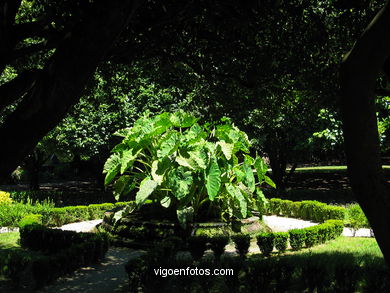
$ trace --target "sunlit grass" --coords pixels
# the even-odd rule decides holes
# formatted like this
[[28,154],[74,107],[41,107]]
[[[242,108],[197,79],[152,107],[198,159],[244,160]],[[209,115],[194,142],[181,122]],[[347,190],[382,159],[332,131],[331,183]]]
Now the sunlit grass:
[[[310,172],[317,173],[331,173],[336,171],[336,172],[340,171],[341,172],[346,172],[347,170],[347,166],[315,166],[311,167],[306,167],[296,168],[295,172],[300,173],[312,173]],[[383,165],[383,169],[386,170],[390,170],[390,165]],[[291,170],[289,169],[288,169],[286,170]]]
[[341,237],[330,241],[322,245],[316,246],[309,249],[304,249],[300,251],[294,253],[309,253],[307,252],[316,253],[330,253],[335,252],[350,253],[356,255],[356,257],[366,256],[373,257],[383,258],[383,255],[379,247],[375,238],[349,237]]
[[15,248],[20,247],[20,246],[18,242],[20,238],[20,236],[19,232],[11,232],[7,233],[1,233],[0,236],[0,250],[2,249]]

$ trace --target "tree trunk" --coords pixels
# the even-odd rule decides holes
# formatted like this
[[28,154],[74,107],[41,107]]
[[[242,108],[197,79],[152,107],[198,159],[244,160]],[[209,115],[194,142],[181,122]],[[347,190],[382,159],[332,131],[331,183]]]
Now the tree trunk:
[[8,117],[0,128],[0,136],[2,141],[0,145],[0,178],[4,178],[10,174],[43,137],[63,119],[70,107],[78,101],[87,82],[92,76],[99,63],[113,44],[121,32],[128,23],[138,4],[137,0],[132,1],[99,1],[96,8],[89,11],[90,15],[75,28],[63,41],[58,47],[52,57],[48,62],[36,83],[15,111]]
[[384,63],[390,54],[390,37],[388,33],[390,29],[390,13],[388,2],[374,19],[350,52],[344,59],[341,69],[341,106],[348,170],[353,192],[361,205],[375,233],[376,238],[388,264],[390,264],[390,198],[384,178],[381,162],[374,95],[376,80]]

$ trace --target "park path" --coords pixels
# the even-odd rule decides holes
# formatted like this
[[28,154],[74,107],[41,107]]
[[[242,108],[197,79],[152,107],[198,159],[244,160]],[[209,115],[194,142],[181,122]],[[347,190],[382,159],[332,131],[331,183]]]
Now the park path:
[[108,250],[104,259],[100,264],[79,269],[73,275],[66,277],[62,277],[58,279],[53,283],[39,290],[35,291],[37,293],[66,293],[70,292],[85,293],[98,293],[121,292],[127,292],[128,287],[127,282],[128,278],[124,266],[129,259],[139,257],[144,252],[125,248],[113,247]]

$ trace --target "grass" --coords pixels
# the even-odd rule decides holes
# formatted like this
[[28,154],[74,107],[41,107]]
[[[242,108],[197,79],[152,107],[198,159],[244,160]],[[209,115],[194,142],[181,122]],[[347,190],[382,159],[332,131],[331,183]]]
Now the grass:
[[336,239],[328,242],[322,245],[316,246],[310,249],[304,249],[297,252],[292,252],[290,251],[286,254],[314,253],[349,253],[355,255],[357,258],[366,257],[378,258],[383,259],[383,255],[375,239],[375,238],[348,237],[339,237]]
[[[312,167],[306,167],[296,168],[295,172],[300,173],[325,173],[342,172],[346,172],[347,170],[347,166],[316,166]],[[383,169],[386,170],[390,170],[390,165],[383,165]],[[287,171],[291,170],[288,167]]]
[[0,236],[0,250],[12,248],[16,248],[20,247],[19,243],[18,242],[20,238],[20,236],[19,232],[11,232],[7,233],[1,233]]

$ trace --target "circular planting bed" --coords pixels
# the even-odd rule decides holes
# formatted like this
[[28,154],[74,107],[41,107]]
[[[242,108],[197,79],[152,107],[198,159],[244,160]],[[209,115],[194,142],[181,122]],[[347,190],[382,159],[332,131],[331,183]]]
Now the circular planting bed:
[[187,224],[186,230],[172,219],[168,220],[160,219],[146,219],[136,213],[123,217],[117,220],[114,217],[116,210],[106,212],[101,226],[107,231],[124,239],[131,240],[134,245],[147,245],[155,240],[161,239],[172,236],[186,237],[192,235],[231,235],[236,233],[255,234],[260,232],[271,231],[260,218],[255,216],[242,220],[233,223],[229,223],[213,221]]

